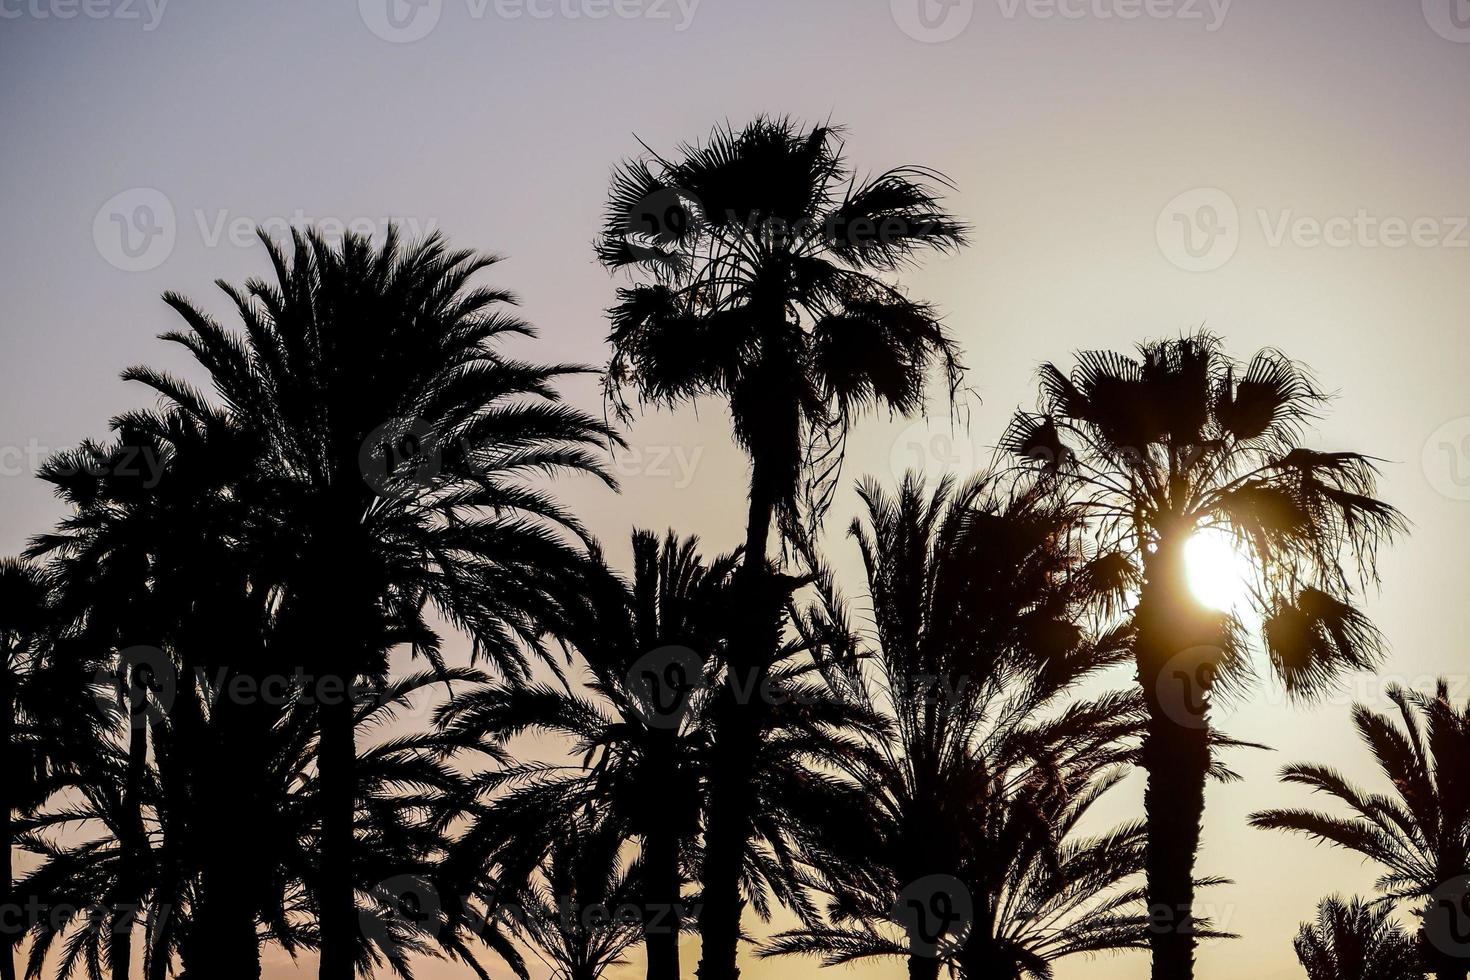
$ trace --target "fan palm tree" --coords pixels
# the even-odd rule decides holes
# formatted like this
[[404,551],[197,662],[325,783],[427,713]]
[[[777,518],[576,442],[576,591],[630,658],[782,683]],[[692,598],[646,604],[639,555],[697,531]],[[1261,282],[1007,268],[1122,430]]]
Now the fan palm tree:
[[1433,697],[1393,686],[1387,691],[1402,727],[1393,718],[1362,705],[1355,705],[1352,722],[1393,788],[1393,795],[1366,792],[1352,785],[1343,774],[1321,765],[1297,764],[1283,768],[1282,779],[1326,795],[1345,805],[1352,813],[1344,816],[1297,808],[1267,810],[1251,815],[1252,826],[1295,832],[1357,852],[1386,869],[1377,884],[1387,902],[1416,902],[1424,922],[1424,947],[1429,966],[1441,980],[1463,980],[1470,971],[1470,950],[1463,941],[1464,921],[1450,923],[1461,935],[1436,932],[1436,917],[1465,915],[1465,908],[1454,891],[1470,872],[1470,782],[1463,763],[1470,748],[1470,705],[1458,709],[1450,700],[1447,684],[1441,680]]
[[358,677],[382,675],[389,642],[405,642],[438,666],[438,636],[427,628],[405,633],[426,604],[474,638],[476,653],[517,677],[527,670],[527,651],[544,652],[543,630],[555,619],[561,574],[582,560],[562,532],[585,536],[578,522],[527,478],[558,473],[589,473],[608,479],[596,447],[614,436],[603,423],[558,402],[553,384],[581,369],[521,363],[497,350],[505,338],[532,333],[525,323],[498,310],[513,297],[470,282],[495,259],[449,248],[437,235],[409,247],[391,230],[379,245],[352,234],[335,247],[317,233],[298,232],[284,248],[263,235],[275,281],[250,280],[242,289],[223,285],[245,328],[234,333],[177,294],[166,297],[186,326],[164,336],[187,349],[208,373],[222,408],[182,380],[146,367],[125,373],[163,395],[173,409],[200,422],[221,415],[260,447],[252,461],[262,501],[256,520],[289,546],[274,575],[278,615],[296,663],[315,679],[323,824],[319,906],[323,980],[352,980],[357,926],[352,871],[354,741],[350,689]]
[[1326,399],[1305,371],[1277,351],[1264,349],[1243,366],[1227,356],[1216,337],[1203,333],[1140,345],[1137,358],[1103,351],[1081,353],[1070,375],[1051,363],[1042,367],[1040,412],[1016,414],[1003,443],[1093,517],[1106,549],[1125,555],[1142,582],[1133,616],[1137,675],[1151,716],[1141,755],[1148,778],[1145,803],[1149,845],[1147,884],[1150,906],[1171,918],[1152,934],[1154,980],[1188,980],[1194,973],[1193,883],[1210,758],[1210,699],[1244,680],[1244,624],[1237,614],[1206,609],[1191,595],[1185,565],[1185,546],[1201,528],[1228,535],[1250,557],[1254,575],[1252,594],[1272,668],[1292,698],[1307,699],[1325,689],[1341,671],[1373,665],[1381,656],[1381,637],[1354,603],[1354,587],[1374,579],[1377,547],[1404,526],[1399,512],[1377,498],[1374,460],[1354,452],[1320,452],[1301,445],[1303,430]]
[[[743,571],[746,613],[731,665],[746,690],[757,690],[779,641],[778,590],[763,589],[771,525],[779,516],[788,534],[803,536],[799,511],[804,501],[808,526],[818,521],[835,484],[847,427],[862,411],[877,407],[908,414],[921,408],[926,378],[936,368],[957,386],[960,371],[956,349],[934,308],[909,298],[883,277],[929,250],[955,250],[965,243],[965,231],[940,205],[941,174],[918,167],[900,167],[858,182],[845,157],[840,131],[828,126],[803,127],[788,119],[762,117],[739,129],[718,127],[704,145],[684,145],[673,160],[653,154],[623,163],[613,178],[598,255],[605,266],[641,277],[619,292],[610,313],[612,354],[605,389],[625,416],[630,392],[645,402],[673,404],[711,395],[728,401],[735,438],[752,460]],[[705,836],[702,980],[734,980],[740,928],[740,856],[754,816],[754,760],[759,705],[730,705],[720,710],[716,724],[724,777],[716,787]]]
[[[701,761],[707,754],[708,734],[696,705],[704,664],[723,640],[736,555],[706,563],[697,552],[697,538],[680,539],[671,532],[662,543],[651,532],[639,531],[632,536],[633,576],[627,581],[604,567],[591,568],[583,586],[583,602],[570,610],[564,637],[579,653],[591,678],[587,696],[551,685],[486,687],[463,691],[441,710],[439,721],[448,739],[503,759],[507,740],[531,730],[571,739],[570,752],[581,766],[508,765],[488,775],[486,789],[515,788],[489,812],[489,820],[466,831],[445,864],[472,872],[455,887],[466,895],[480,887],[474,875],[492,864],[497,850],[514,840],[523,854],[537,840],[545,850],[555,841],[546,835],[549,812],[573,822],[591,812],[607,833],[617,829],[640,845],[641,855],[633,883],[644,911],[649,980],[679,980],[679,936],[685,925],[681,896],[690,846],[699,830]],[[696,673],[686,690],[661,690],[666,670],[685,667]],[[508,830],[510,813],[523,813],[525,821]]]
[[1316,923],[1304,923],[1294,942],[1297,957],[1310,980],[1422,980],[1424,969],[1414,940],[1393,923],[1389,906],[1383,903],[1369,903],[1357,898],[1348,903],[1333,895],[1319,903]]
[[[878,691],[860,687],[861,699],[893,717],[897,738],[878,740],[849,774],[869,815],[820,829],[810,850],[819,889],[832,897],[832,925],[784,934],[762,954],[812,953],[835,965],[866,956],[908,955],[910,977],[937,977],[944,961],[979,976],[1046,975],[1046,961],[1068,953],[1139,942],[1140,924],[1114,913],[1124,899],[1112,889],[1137,870],[1136,828],[1099,841],[1062,841],[1127,759],[1141,719],[1137,700],[1121,695],[1071,707],[1051,722],[1043,718],[1074,682],[1126,656],[1126,631],[1093,640],[1082,627],[1089,611],[1127,583],[1107,581],[1117,562],[1090,559],[1077,547],[1078,514],[1029,493],[1006,494],[994,477],[975,479],[958,488],[946,479],[929,495],[921,477],[910,474],[892,496],[872,481],[859,487],[866,514],[850,527],[862,553],[877,639]],[[899,939],[907,885],[939,879],[959,883],[974,904],[964,933],[940,944]]]

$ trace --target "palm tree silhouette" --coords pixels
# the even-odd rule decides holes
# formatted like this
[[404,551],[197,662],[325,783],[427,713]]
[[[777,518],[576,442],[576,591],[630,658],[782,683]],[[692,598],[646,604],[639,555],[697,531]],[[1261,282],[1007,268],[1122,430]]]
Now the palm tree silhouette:
[[[679,936],[685,925],[681,894],[699,825],[702,766],[709,738],[699,706],[705,699],[704,666],[722,641],[729,618],[728,602],[737,555],[724,556],[708,563],[699,556],[697,539],[637,531],[632,535],[633,575],[629,581],[600,565],[589,570],[582,587],[583,601],[569,610],[564,638],[578,651],[591,677],[587,696],[553,685],[485,687],[463,691],[442,709],[438,720],[449,740],[500,758],[507,740],[531,729],[568,738],[570,755],[583,765],[564,767],[505,767],[489,775],[489,784],[514,788],[488,812],[485,824],[468,829],[445,864],[476,870],[493,862],[497,850],[511,843],[522,854],[555,844],[546,834],[549,813],[571,822],[593,814],[602,832],[620,832],[640,845],[641,854],[632,883],[644,908],[649,980],[679,980]],[[682,689],[665,688],[673,670],[690,670]],[[475,883],[466,879],[458,887],[467,894]],[[512,827],[515,813],[525,818]]]
[[[613,352],[606,376],[606,391],[625,417],[629,391],[645,402],[672,404],[711,395],[728,401],[735,438],[752,460],[744,557],[745,628],[735,644],[730,667],[751,690],[758,686],[779,640],[775,595],[761,588],[772,521],[779,517],[788,536],[803,536],[801,505],[809,528],[819,520],[835,484],[848,425],[866,409],[886,407],[907,415],[921,407],[926,376],[936,365],[954,387],[960,374],[955,347],[932,307],[910,299],[882,277],[930,250],[955,250],[965,243],[964,230],[941,206],[936,188],[948,185],[940,174],[917,167],[900,167],[859,183],[844,156],[840,130],[825,125],[806,128],[789,119],[760,117],[741,129],[717,127],[703,145],[682,145],[675,160],[649,154],[622,164],[613,177],[598,256],[606,267],[639,275],[643,281],[619,290],[611,315]],[[755,815],[753,778],[758,706],[730,704],[716,713],[722,780],[715,785],[705,837],[702,980],[734,980],[741,919],[740,858]]]
[[1393,795],[1370,793],[1354,787],[1343,774],[1323,765],[1297,764],[1283,768],[1281,778],[1334,798],[1353,811],[1349,817],[1298,808],[1271,809],[1251,815],[1251,826],[1292,831],[1357,852],[1387,869],[1377,884],[1387,902],[1417,902],[1422,920],[1425,960],[1438,978],[1462,980],[1470,973],[1470,920],[1464,900],[1470,867],[1470,781],[1464,772],[1464,753],[1470,750],[1470,705],[1458,709],[1451,703],[1447,683],[1441,680],[1433,696],[1392,686],[1386,692],[1403,727],[1390,716],[1356,704],[1352,715],[1355,728],[1393,788]]
[[[1144,934],[1136,898],[1116,886],[1142,868],[1141,829],[1133,826],[1101,839],[1064,840],[1134,752],[1129,743],[1141,730],[1141,703],[1129,694],[1076,704],[1048,719],[1073,684],[1126,656],[1126,629],[1093,640],[1082,627],[1092,607],[1112,601],[1123,583],[1108,581],[1116,562],[1086,558],[1075,545],[1082,523],[1077,512],[1024,492],[1007,493],[993,476],[959,485],[944,479],[929,495],[920,476],[910,474],[893,495],[871,481],[860,486],[866,521],[855,519],[851,528],[863,558],[876,633],[879,692],[862,689],[862,699],[894,718],[894,735],[876,740],[849,772],[869,815],[821,827],[809,853],[822,891],[831,896],[832,925],[780,935],[761,955],[816,954],[829,966],[871,956],[907,956],[910,977],[935,979],[945,963],[971,977],[1047,976],[1050,960],[1074,953],[1140,944]],[[901,910],[913,887],[941,877],[962,893],[972,913],[943,944],[916,936]]]
[[1369,666],[1379,659],[1382,639],[1353,603],[1349,567],[1362,585],[1373,578],[1377,546],[1405,526],[1397,510],[1377,499],[1373,460],[1353,452],[1321,452],[1300,446],[1301,433],[1326,399],[1302,368],[1274,350],[1261,351],[1243,366],[1228,358],[1213,335],[1203,333],[1140,345],[1137,359],[1106,351],[1083,352],[1069,375],[1051,363],[1042,367],[1040,413],[1017,413],[1002,443],[1094,517],[1106,550],[1126,554],[1143,582],[1133,614],[1138,678],[1151,716],[1141,758],[1149,779],[1145,802],[1149,844],[1147,883],[1150,907],[1170,917],[1152,936],[1154,980],[1189,980],[1194,966],[1193,878],[1210,758],[1210,695],[1242,681],[1244,626],[1237,616],[1205,609],[1191,594],[1185,569],[1184,546],[1199,528],[1218,528],[1250,555],[1256,578],[1252,592],[1272,668],[1294,699],[1313,697],[1344,670]]
[[581,369],[521,363],[498,352],[496,344],[532,329],[497,309],[513,297],[470,282],[495,259],[449,248],[439,236],[405,246],[392,229],[380,245],[350,234],[336,247],[315,232],[297,232],[286,248],[261,235],[272,261],[275,282],[252,280],[242,288],[223,285],[245,328],[233,333],[178,295],[166,296],[186,326],[164,337],[183,346],[208,372],[222,408],[185,382],[152,368],[134,368],[124,375],[158,391],[174,410],[203,424],[221,415],[258,445],[253,478],[266,488],[256,519],[273,539],[294,541],[277,572],[280,617],[295,659],[315,680],[322,801],[321,976],[326,980],[352,980],[357,927],[352,871],[354,742],[350,690],[357,678],[382,675],[389,643],[404,642],[437,667],[439,639],[418,616],[426,604],[474,638],[476,653],[517,677],[527,670],[527,649],[544,654],[543,629],[555,619],[559,574],[582,560],[560,532],[583,535],[579,522],[525,479],[550,473],[588,473],[609,479],[595,447],[614,436],[606,425],[557,402],[554,382]]
[[1390,917],[1391,910],[1385,903],[1369,903],[1357,898],[1348,903],[1333,895],[1319,904],[1316,922],[1303,924],[1294,942],[1297,957],[1307,974],[1308,980],[1422,980],[1424,970],[1415,941],[1394,924]]

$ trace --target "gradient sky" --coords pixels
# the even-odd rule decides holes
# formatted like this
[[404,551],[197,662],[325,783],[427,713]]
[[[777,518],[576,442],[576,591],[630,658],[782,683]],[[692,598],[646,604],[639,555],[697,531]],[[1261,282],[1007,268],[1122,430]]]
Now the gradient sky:
[[[1383,591],[1368,604],[1394,647],[1381,676],[1422,687],[1441,673],[1466,697],[1470,519],[1470,182],[1470,12],[1464,0],[1067,0],[933,0],[927,20],[906,0],[426,0],[390,19],[383,0],[209,4],[197,0],[0,0],[0,209],[7,230],[0,240],[0,553],[14,552],[59,511],[29,470],[36,454],[103,433],[107,416],[146,400],[116,375],[139,360],[185,370],[183,357],[150,338],[173,325],[159,295],[170,288],[216,304],[212,282],[264,273],[262,249],[235,241],[235,229],[271,219],[398,220],[507,257],[492,281],[517,291],[543,336],[531,349],[546,360],[604,361],[605,309],[615,285],[590,254],[610,166],[644,140],[660,148],[765,110],[847,124],[851,157],[863,171],[916,162],[946,171],[960,188],[951,205],[974,226],[974,247],[905,278],[915,294],[941,304],[965,350],[975,395],[970,427],[948,448],[907,423],[873,420],[854,437],[847,473],[889,478],[924,454],[931,471],[982,463],[1014,407],[1033,404],[1035,366],[1079,347],[1118,347],[1206,323],[1242,355],[1268,343],[1308,362],[1339,399],[1319,430],[1320,445],[1368,451],[1385,459],[1385,494],[1415,521],[1415,534],[1383,557]],[[1345,719],[1353,697],[1382,706],[1381,680],[1356,677],[1327,705],[1299,711],[1270,691],[1224,714],[1225,729],[1275,748],[1234,757],[1245,783],[1210,788],[1201,871],[1236,879],[1206,899],[1218,922],[1245,938],[1202,951],[1200,980],[1300,977],[1288,940],[1324,893],[1368,890],[1374,873],[1344,854],[1244,827],[1243,816],[1259,807],[1303,800],[1273,778],[1287,760],[1331,761],[1374,783]],[[723,551],[738,541],[745,470],[716,404],[697,413],[651,415],[632,429],[620,497],[583,482],[562,488],[620,558],[631,526],[676,527]],[[1064,965],[1061,980],[1144,977],[1147,959],[1137,955]],[[112,215],[165,231],[130,257]],[[829,521],[835,556],[851,572],[854,558],[840,535],[853,501],[844,494]],[[813,965],[751,965],[750,979],[818,975]],[[1110,802],[1109,820],[1137,814],[1139,794],[1131,783]],[[569,392],[582,405],[599,407],[593,384]],[[427,980],[463,975],[445,966],[425,966]],[[899,963],[858,976],[899,977]],[[272,960],[269,980],[296,975]]]

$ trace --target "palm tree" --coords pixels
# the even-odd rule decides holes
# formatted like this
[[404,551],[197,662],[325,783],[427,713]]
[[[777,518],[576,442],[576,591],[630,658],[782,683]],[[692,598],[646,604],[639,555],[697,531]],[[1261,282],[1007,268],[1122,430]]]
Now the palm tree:
[[1321,765],[1295,764],[1282,769],[1282,780],[1325,794],[1347,806],[1350,817],[1296,808],[1264,810],[1251,816],[1252,826],[1295,832],[1357,852],[1386,869],[1377,884],[1386,901],[1419,903],[1426,959],[1438,978],[1464,980],[1470,970],[1470,952],[1464,941],[1463,877],[1470,875],[1470,782],[1463,763],[1470,748],[1470,704],[1460,709],[1451,704],[1447,683],[1441,680],[1433,697],[1393,686],[1386,693],[1396,709],[1402,728],[1388,715],[1357,704],[1352,714],[1355,728],[1393,788],[1393,795],[1370,793],[1354,787],[1343,774]]
[[185,329],[164,335],[187,349],[208,373],[222,408],[188,384],[161,371],[136,367],[124,375],[159,391],[176,411],[201,422],[220,415],[257,445],[252,479],[265,488],[256,520],[285,556],[275,571],[279,616],[295,662],[315,679],[322,803],[322,883],[318,890],[323,980],[352,980],[357,926],[352,871],[354,741],[350,690],[357,678],[382,675],[389,643],[405,642],[438,667],[438,636],[429,629],[406,630],[426,604],[474,638],[476,653],[517,677],[527,670],[527,650],[544,653],[543,629],[555,619],[560,580],[581,558],[561,532],[584,535],[578,522],[526,479],[550,473],[591,473],[609,480],[595,447],[614,436],[605,424],[557,402],[554,382],[581,369],[521,363],[496,349],[508,337],[533,333],[525,323],[498,310],[513,297],[470,281],[496,260],[449,248],[438,235],[406,247],[392,229],[380,245],[350,234],[335,248],[317,233],[295,233],[290,247],[280,247],[261,233],[273,264],[274,282],[251,280],[242,288],[223,285],[245,328],[233,333],[177,294],[165,297],[185,321]]
[[[523,854],[538,840],[544,850],[555,842],[546,833],[549,812],[569,822],[594,814],[599,826],[637,841],[641,851],[634,882],[644,908],[649,980],[679,980],[679,936],[685,925],[681,893],[686,877],[684,866],[699,828],[702,762],[707,753],[708,733],[696,703],[704,664],[723,640],[735,554],[707,563],[698,555],[696,538],[680,539],[671,532],[662,543],[649,531],[637,531],[632,535],[633,573],[630,581],[601,566],[589,570],[583,586],[583,602],[570,610],[564,637],[580,655],[591,678],[587,696],[553,685],[483,687],[463,691],[441,710],[439,722],[449,740],[503,760],[505,742],[527,730],[569,738],[574,766],[511,765],[488,774],[485,788],[514,787],[456,845],[445,865],[467,869],[468,877],[456,887],[466,894],[478,889],[474,874],[493,863],[496,850],[513,841]],[[661,653],[685,656],[696,675],[684,691],[658,689],[666,669],[687,665],[661,661]],[[521,813],[525,820],[508,830],[512,813]]]
[[1373,665],[1381,655],[1381,637],[1354,603],[1353,585],[1372,581],[1377,547],[1404,526],[1398,511],[1376,498],[1376,470],[1372,459],[1353,452],[1320,452],[1300,445],[1303,429],[1326,399],[1301,367],[1274,350],[1262,350],[1243,366],[1225,355],[1217,338],[1203,333],[1140,345],[1137,358],[1103,351],[1081,353],[1070,375],[1050,363],[1041,368],[1041,411],[1016,414],[1003,444],[1094,517],[1106,550],[1124,554],[1143,581],[1133,613],[1137,675],[1151,717],[1141,756],[1148,778],[1145,803],[1149,845],[1147,883],[1150,906],[1170,918],[1152,937],[1154,980],[1188,980],[1194,973],[1193,883],[1210,758],[1210,695],[1243,682],[1244,623],[1237,615],[1206,610],[1189,592],[1184,556],[1186,543],[1202,528],[1229,535],[1250,558],[1256,579],[1251,594],[1272,668],[1292,697],[1305,700],[1323,690],[1341,671]]
[[[1088,613],[1127,583],[1106,580],[1118,563],[1087,558],[1077,546],[1077,512],[1023,492],[1007,494],[995,477],[979,477],[958,488],[946,479],[929,495],[920,476],[910,474],[892,496],[872,481],[859,487],[867,521],[854,520],[850,531],[862,553],[876,632],[879,692],[859,688],[862,699],[894,718],[896,738],[877,740],[849,773],[869,816],[818,829],[812,872],[831,901],[832,925],[781,935],[763,954],[817,953],[830,965],[864,957],[907,955],[911,978],[936,978],[944,962],[977,976],[1045,975],[1048,960],[1071,953],[1138,943],[1143,935],[1140,921],[1115,913],[1130,900],[1115,887],[1141,867],[1135,828],[1106,839],[1063,841],[1131,755],[1141,713],[1136,700],[1121,694],[1070,707],[1052,720],[1045,718],[1077,680],[1126,656],[1126,631],[1093,640],[1083,626]],[[972,903],[968,921],[943,943],[900,939],[907,886],[933,880],[955,882]]]
[[[609,270],[627,270],[643,280],[620,290],[611,315],[613,352],[606,376],[606,391],[626,417],[629,391],[645,402],[673,404],[711,395],[728,401],[735,438],[752,460],[743,571],[746,613],[730,666],[747,690],[757,690],[779,641],[778,596],[763,589],[770,529],[778,516],[789,535],[802,536],[800,503],[810,526],[819,519],[835,484],[847,427],[864,410],[884,407],[907,415],[921,407],[926,377],[937,367],[954,389],[960,373],[956,350],[933,307],[907,297],[883,277],[929,250],[956,250],[965,243],[965,231],[939,204],[944,177],[919,167],[900,167],[859,183],[846,160],[840,130],[762,116],[741,129],[716,128],[704,145],[682,145],[675,160],[653,155],[625,162],[614,175],[597,255]],[[754,817],[754,770],[758,706],[729,704],[717,713],[722,779],[715,788],[705,836],[702,980],[734,980],[740,928],[740,856]]]
[[1424,972],[1415,941],[1390,920],[1391,909],[1385,903],[1369,903],[1357,898],[1348,903],[1333,895],[1319,904],[1316,922],[1303,924],[1294,942],[1297,957],[1310,980],[1422,980]]

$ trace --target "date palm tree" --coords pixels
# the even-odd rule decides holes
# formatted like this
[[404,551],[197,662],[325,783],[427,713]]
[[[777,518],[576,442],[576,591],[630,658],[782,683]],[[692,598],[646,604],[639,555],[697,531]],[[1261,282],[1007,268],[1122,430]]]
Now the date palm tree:
[[1383,903],[1370,903],[1357,898],[1348,903],[1333,895],[1319,904],[1315,922],[1303,924],[1294,942],[1296,954],[1309,980],[1422,980],[1424,970],[1415,941],[1391,920],[1391,907]]
[[[583,587],[583,601],[569,610],[564,636],[587,667],[589,686],[585,694],[551,685],[483,687],[462,691],[440,711],[439,720],[448,740],[502,758],[506,740],[531,730],[570,739],[570,756],[582,764],[559,767],[515,763],[486,775],[487,788],[513,787],[481,824],[471,827],[454,847],[445,865],[466,869],[467,876],[454,887],[466,895],[477,889],[476,870],[491,866],[497,850],[514,842],[518,851],[550,848],[548,814],[573,823],[591,813],[605,833],[617,831],[640,846],[641,856],[630,884],[644,910],[649,980],[679,980],[679,937],[685,926],[681,894],[700,820],[702,763],[709,735],[696,701],[702,701],[703,666],[723,641],[736,554],[707,562],[698,554],[696,539],[638,531],[632,536],[633,574],[630,581],[601,566],[590,568]],[[662,687],[679,668],[691,671],[683,689]],[[524,820],[507,830],[512,813],[523,814]]]
[[[758,688],[779,641],[778,590],[763,589],[771,526],[778,518],[789,535],[803,535],[820,517],[835,483],[848,425],[864,410],[886,408],[906,415],[921,408],[926,379],[936,369],[955,387],[960,371],[955,347],[933,307],[910,298],[884,277],[928,251],[958,250],[966,233],[940,204],[941,174],[906,165],[859,182],[847,161],[840,130],[824,125],[807,128],[789,119],[761,117],[740,129],[717,127],[704,144],[683,146],[669,159],[651,152],[621,165],[613,176],[598,256],[606,267],[635,275],[610,311],[612,355],[606,376],[606,391],[625,416],[630,392],[643,402],[674,404],[711,396],[728,402],[735,439],[752,460],[742,582],[747,613],[730,665],[748,689]],[[727,705],[717,712],[722,778],[715,788],[705,836],[702,980],[735,980],[741,915],[740,884],[743,844],[754,818],[753,772],[759,705]]]
[[1346,816],[1299,808],[1268,809],[1251,815],[1252,826],[1293,832],[1355,851],[1386,869],[1377,884],[1387,903],[1414,902],[1423,921],[1423,943],[1427,964],[1441,980],[1463,980],[1470,971],[1470,945],[1465,940],[1467,905],[1462,902],[1470,873],[1470,782],[1463,763],[1470,748],[1470,703],[1461,709],[1451,702],[1447,683],[1441,680],[1433,696],[1392,686],[1386,692],[1396,711],[1381,714],[1362,704],[1354,706],[1353,724],[1393,789],[1391,796],[1355,788],[1343,774],[1323,765],[1297,764],[1283,768],[1281,779],[1335,799],[1351,812]]
[[[1085,627],[1093,609],[1105,605],[1127,582],[1108,581],[1117,562],[1088,558],[1078,545],[1079,513],[1025,491],[1007,492],[996,477],[979,477],[959,487],[945,479],[929,494],[920,475],[910,474],[893,495],[871,481],[859,487],[866,514],[850,526],[864,562],[876,633],[878,688],[858,687],[861,699],[894,718],[896,738],[878,740],[848,773],[867,812],[819,829],[809,851],[819,890],[830,896],[832,925],[781,935],[762,955],[817,953],[829,966],[869,956],[908,956],[910,977],[934,979],[946,963],[973,976],[1047,975],[1049,960],[1071,953],[1138,944],[1144,934],[1129,895],[1117,886],[1142,867],[1137,827],[1097,840],[1064,840],[1132,754],[1142,715],[1138,699],[1118,694],[1052,712],[1076,682],[1126,656],[1126,630],[1094,639]],[[908,891],[937,879],[954,883],[971,910],[961,929],[941,942],[902,935]]]
[[582,472],[608,479],[597,446],[614,437],[606,425],[559,402],[554,384],[581,369],[521,363],[498,350],[506,338],[532,334],[530,326],[501,310],[513,297],[471,281],[495,259],[449,248],[439,236],[406,246],[392,229],[380,244],[350,233],[336,246],[316,232],[294,232],[290,245],[280,246],[261,233],[273,267],[274,281],[250,280],[242,289],[222,284],[244,327],[233,332],[178,294],[165,297],[185,323],[164,338],[184,347],[207,372],[219,402],[163,371],[137,367],[124,375],[159,392],[174,410],[199,421],[221,414],[257,445],[252,480],[264,488],[256,518],[268,537],[291,544],[275,573],[274,607],[296,663],[317,680],[318,762],[323,803],[320,914],[322,980],[352,980],[357,926],[352,871],[354,735],[350,689],[357,678],[382,675],[389,642],[405,642],[437,666],[439,637],[426,628],[407,636],[395,624],[414,623],[425,604],[473,637],[475,653],[516,677],[526,673],[528,651],[544,653],[543,631],[556,617],[558,584],[582,558],[572,536],[585,536],[580,524],[530,478]]
[[1377,498],[1375,461],[1358,453],[1314,451],[1301,443],[1304,431],[1326,399],[1303,368],[1275,350],[1262,350],[1243,365],[1228,357],[1215,336],[1200,333],[1141,345],[1136,358],[1104,350],[1080,353],[1070,374],[1049,363],[1041,369],[1041,411],[1016,414],[1003,444],[1093,518],[1106,550],[1126,555],[1142,582],[1133,614],[1137,676],[1151,717],[1141,754],[1148,779],[1145,802],[1149,844],[1147,882],[1150,907],[1169,915],[1171,927],[1155,929],[1152,944],[1154,980],[1189,980],[1194,968],[1193,881],[1210,763],[1210,698],[1244,683],[1245,621],[1235,613],[1205,609],[1190,592],[1185,564],[1185,544],[1203,528],[1230,535],[1255,572],[1251,593],[1271,667],[1294,700],[1321,693],[1342,671],[1374,665],[1381,655],[1381,637],[1354,602],[1354,588],[1373,581],[1378,545],[1405,526],[1397,510]]

